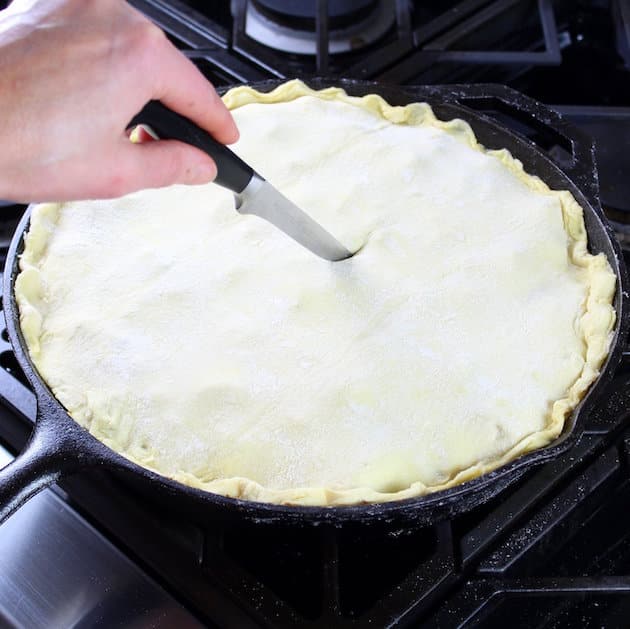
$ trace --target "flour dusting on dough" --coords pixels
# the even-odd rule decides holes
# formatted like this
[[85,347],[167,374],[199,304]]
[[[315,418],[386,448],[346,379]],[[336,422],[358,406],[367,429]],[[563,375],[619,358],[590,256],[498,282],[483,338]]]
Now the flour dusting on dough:
[[426,103],[393,108],[376,95],[356,99],[335,88],[316,92],[294,80],[265,95],[245,86],[233,89],[224,96],[242,132],[235,151],[351,248],[364,247],[354,258],[334,264],[321,260],[257,217],[238,215],[230,193],[214,185],[148,190],[115,200],[41,205],[34,208],[16,288],[23,332],[38,370],[74,418],[112,448],[144,466],[191,485],[230,496],[277,503],[334,505],[397,500],[456,485],[552,441],[598,372],[608,352],[616,314],[611,305],[616,280],[604,256],[588,254],[582,210],[568,191],[552,191],[505,151],[485,151],[464,121],[438,121]]

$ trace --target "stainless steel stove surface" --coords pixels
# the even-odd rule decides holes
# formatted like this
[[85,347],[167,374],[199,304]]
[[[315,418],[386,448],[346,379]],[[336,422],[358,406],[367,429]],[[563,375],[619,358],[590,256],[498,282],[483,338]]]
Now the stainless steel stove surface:
[[[630,615],[630,530],[627,513],[630,496],[630,351],[589,419],[585,436],[570,453],[533,471],[495,499],[465,515],[426,528],[346,525],[342,528],[220,524],[167,511],[110,475],[96,471],[66,480],[61,486],[41,493],[0,527],[0,626],[15,627],[382,627],[520,627],[627,626]],[[622,243],[630,242],[630,10],[626,0],[489,0],[439,1],[319,0],[315,2],[284,2],[280,0],[185,1],[179,0],[131,0],[134,5],[154,19],[217,86],[279,78],[320,76],[370,79],[397,84],[503,82],[554,107],[595,138],[602,203]],[[4,329],[0,334],[0,466],[26,442],[34,415],[34,399],[14,359]],[[561,164],[567,152],[552,133],[488,102],[483,111],[531,139]],[[3,256],[23,207],[0,207],[0,252]]]

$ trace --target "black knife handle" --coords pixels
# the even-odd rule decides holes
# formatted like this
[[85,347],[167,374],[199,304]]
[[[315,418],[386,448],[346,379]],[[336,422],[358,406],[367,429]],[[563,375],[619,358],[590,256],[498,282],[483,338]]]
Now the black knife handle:
[[199,127],[189,119],[171,110],[158,101],[150,101],[145,106],[130,122],[130,127],[142,124],[148,125],[157,134],[160,139],[175,139],[194,146],[208,154],[214,161],[217,167],[216,183],[238,194],[247,186],[255,171],[227,147],[214,139],[210,134]]

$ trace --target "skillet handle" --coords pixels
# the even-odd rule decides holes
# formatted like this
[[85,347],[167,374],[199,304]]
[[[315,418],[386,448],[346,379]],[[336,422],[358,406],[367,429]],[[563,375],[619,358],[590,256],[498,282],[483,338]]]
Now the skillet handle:
[[548,152],[544,146],[537,145],[549,157],[573,180],[596,208],[601,206],[596,165],[595,146],[593,139],[554,109],[504,85],[490,84],[477,84],[468,86],[447,86],[454,94],[449,97],[464,106],[482,112],[487,109],[511,115],[514,119],[519,120],[548,135],[553,134],[550,139],[564,146],[570,156],[569,160],[558,164],[558,159]]
[[77,430],[65,422],[57,422],[54,415],[47,415],[38,409],[37,419],[30,438],[22,452],[13,460],[0,470],[0,524],[32,497],[67,474],[92,465],[96,462],[93,456],[82,454]]
[[238,194],[246,187],[254,174],[254,170],[227,147],[214,139],[209,133],[202,129],[190,120],[171,110],[158,101],[150,101],[131,121],[130,126],[146,124],[162,139],[175,139],[191,145],[207,153],[214,161],[217,167],[216,183]]

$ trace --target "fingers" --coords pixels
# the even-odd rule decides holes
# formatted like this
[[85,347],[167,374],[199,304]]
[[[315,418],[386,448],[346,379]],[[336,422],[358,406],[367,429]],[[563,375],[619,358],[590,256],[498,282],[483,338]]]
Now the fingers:
[[8,190],[3,190],[0,178],[0,196],[20,202],[56,201],[60,202],[84,199],[102,199],[120,197],[141,189],[165,187],[175,184],[199,185],[209,183],[216,178],[217,171],[215,163],[207,154],[190,145],[174,140],[155,140],[148,131],[139,125],[132,132],[133,141],[124,136],[112,147],[102,151],[93,151],[80,160],[73,158],[63,161],[50,161],[25,169],[15,165],[6,174],[12,185]]
[[218,141],[227,144],[235,142],[239,136],[238,130],[231,114],[211,84],[195,66],[167,40],[165,40],[165,50],[159,66],[160,78],[154,98],[161,101],[168,107],[187,117],[206,130]]
[[[90,177],[85,179],[84,188],[76,198],[114,198],[142,189],[164,187],[175,184],[187,184],[191,185],[210,183],[216,176],[216,166],[208,155],[187,144],[172,140],[163,140],[155,141],[148,135],[139,138],[140,143],[134,144],[126,139],[117,150],[114,158],[104,160],[101,168],[90,168]],[[73,198],[63,193],[59,200],[67,200]],[[143,136],[144,131],[138,131],[138,135]]]
[[203,152],[187,144],[173,140],[161,140],[157,141],[147,141],[134,145],[129,143],[121,153],[120,158],[121,167],[119,170],[128,181],[133,182],[134,188],[159,188],[177,183],[188,184],[199,184],[208,183],[216,177],[217,169],[211,158]]
[[153,141],[148,135],[141,139],[142,144],[132,144],[126,137],[111,157],[104,157],[99,161],[84,160],[80,163],[52,164],[39,170],[39,176],[34,177],[30,171],[11,174],[12,192],[6,197],[20,202],[59,201],[69,201],[83,199],[102,199],[119,197],[141,189],[163,187],[175,184],[202,184],[211,182],[216,176],[216,165],[206,154],[191,146],[180,142],[168,140]]

